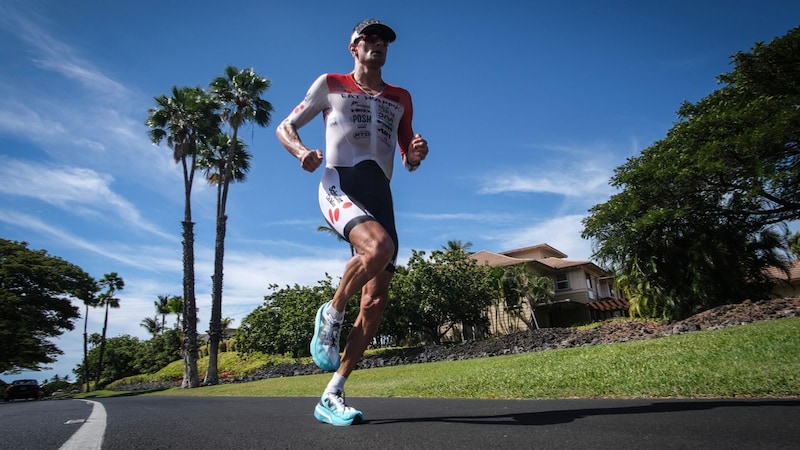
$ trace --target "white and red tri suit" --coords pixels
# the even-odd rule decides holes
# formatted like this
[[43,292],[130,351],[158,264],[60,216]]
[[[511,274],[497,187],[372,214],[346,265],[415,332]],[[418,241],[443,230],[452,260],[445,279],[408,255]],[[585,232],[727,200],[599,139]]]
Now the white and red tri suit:
[[[326,165],[319,188],[319,202],[321,210],[329,224],[347,240],[353,226],[368,220],[376,220],[384,227],[394,241],[395,253],[387,270],[393,270],[397,254],[398,243],[391,192],[389,185],[393,170],[395,153],[398,142],[408,144],[413,138],[412,122],[413,108],[410,94],[405,89],[387,84],[378,95],[368,94],[357,85],[352,74],[323,74],[315,80],[304,99],[289,116],[288,120],[298,129],[307,124],[321,112],[324,118],[326,143],[325,154]],[[409,150],[400,145],[400,152],[402,157]]]

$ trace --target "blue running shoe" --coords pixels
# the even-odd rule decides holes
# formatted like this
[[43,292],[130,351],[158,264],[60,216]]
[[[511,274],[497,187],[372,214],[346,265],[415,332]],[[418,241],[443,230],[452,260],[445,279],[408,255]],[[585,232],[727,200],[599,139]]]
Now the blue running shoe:
[[356,409],[346,405],[342,392],[340,391],[333,393],[324,393],[315,408],[314,415],[320,422],[327,423],[336,426],[348,426],[361,420],[363,416],[362,412]]
[[321,369],[325,371],[334,371],[338,369],[340,365],[339,344],[339,339],[341,327],[341,323],[331,322],[325,311],[331,302],[327,302],[320,307],[316,315],[315,322],[315,331],[310,346],[310,351],[315,364]]

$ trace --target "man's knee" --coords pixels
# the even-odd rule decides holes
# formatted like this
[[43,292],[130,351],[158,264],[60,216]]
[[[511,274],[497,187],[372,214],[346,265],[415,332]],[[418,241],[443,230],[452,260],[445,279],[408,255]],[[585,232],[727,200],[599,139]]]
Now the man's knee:
[[377,246],[376,251],[376,258],[386,262],[384,265],[388,264],[392,259],[395,249],[394,243],[389,236],[385,236],[380,241]]
[[390,237],[386,234],[379,236],[375,236],[363,244],[359,250],[363,257],[367,258],[371,262],[380,265],[382,269],[391,262],[395,251],[394,243]]

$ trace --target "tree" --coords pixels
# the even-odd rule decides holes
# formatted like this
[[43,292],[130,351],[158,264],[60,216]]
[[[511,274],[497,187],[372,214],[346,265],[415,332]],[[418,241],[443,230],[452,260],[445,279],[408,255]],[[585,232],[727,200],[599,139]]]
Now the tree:
[[185,336],[183,341],[184,367],[183,388],[198,388],[200,384],[197,367],[198,352],[197,339],[197,311],[195,293],[194,236],[191,206],[191,195],[198,154],[198,147],[203,146],[210,137],[218,135],[220,119],[216,112],[217,103],[203,89],[186,87],[179,88],[172,86],[172,97],[160,96],[155,98],[158,107],[150,109],[146,124],[150,129],[148,133],[153,143],[158,144],[166,137],[168,147],[172,149],[175,162],[181,164],[183,170],[184,192],[184,215],[182,223],[183,235],[183,331]]
[[[323,225],[318,226],[317,231],[325,233],[333,236],[340,242],[347,242],[345,238],[339,234],[336,230],[329,226]],[[355,247],[348,242],[351,254],[351,256],[355,256]]]
[[[527,289],[527,298],[529,302],[531,313],[531,319],[536,328],[540,328],[536,320],[535,313],[536,306],[542,303],[551,302],[555,294],[553,282],[551,278],[544,276],[537,276],[539,277],[528,278]],[[530,323],[527,322],[529,327],[530,329]]]
[[272,105],[260,96],[270,87],[270,81],[256,74],[253,69],[245,69],[241,71],[231,65],[225,69],[225,75],[214,79],[210,85],[211,94],[221,106],[221,118],[231,130],[231,138],[225,139],[227,150],[218,167],[221,178],[217,182],[219,187],[217,199],[217,216],[215,246],[214,275],[212,277],[212,307],[209,331],[210,352],[209,357],[209,365],[205,380],[206,384],[218,384],[217,356],[221,334],[224,246],[226,232],[227,218],[226,208],[230,183],[234,181],[236,173],[245,174],[246,170],[242,160],[237,160],[237,156],[242,154],[238,134],[241,127],[251,121],[262,127],[269,124]]
[[487,266],[478,265],[476,261],[470,258],[463,246],[445,251],[433,251],[429,258],[425,258],[425,252],[412,250],[412,256],[408,263],[408,274],[402,277],[403,283],[398,294],[416,304],[415,310],[407,315],[411,323],[437,343],[457,324],[485,329],[489,325],[484,311],[491,303],[497,292],[491,277],[491,269]]
[[158,300],[153,302],[156,309],[156,313],[161,316],[161,323],[159,329],[160,330],[166,329],[166,315],[171,312],[169,304],[170,299],[170,295],[158,295]]
[[462,251],[468,254],[474,253],[470,251],[473,245],[472,242],[468,242],[464,243],[460,240],[449,240],[446,245],[442,246],[443,251],[453,251],[460,252]]
[[789,249],[796,259],[800,258],[800,232],[799,232],[789,236]]
[[[87,381],[90,379],[89,366],[85,363],[88,359],[88,323],[89,307],[94,308],[98,306],[99,299],[95,296],[92,296],[92,298],[84,300],[85,313],[84,318],[83,347],[83,359],[84,363],[83,368],[87,371],[83,374],[86,381],[86,393],[91,389]],[[95,289],[99,290],[99,286]]]
[[134,365],[136,369],[139,373],[155,373],[169,364],[173,362],[181,359],[180,348],[181,350],[181,331],[177,328],[164,330],[162,333],[143,343],[144,350],[137,355]]
[[175,328],[180,330],[181,319],[181,315],[184,308],[184,304],[182,296],[171,296],[168,302],[169,314],[176,314],[176,324]]
[[[330,299],[336,291],[329,277],[313,287],[289,286],[279,289],[277,285],[269,286],[273,292],[266,296],[264,304],[258,307],[243,319],[237,333],[237,348],[240,352],[247,353],[257,352],[277,354],[289,353],[296,357],[310,356],[309,345],[314,329],[307,324],[312,323],[319,305]],[[352,318],[344,325],[340,337],[346,336],[347,330],[352,328]],[[355,297],[348,304],[348,309],[357,306]]]
[[[526,320],[523,314],[524,306],[527,300],[528,292],[528,282],[529,278],[526,272],[524,265],[515,265],[506,267],[497,267],[492,269],[493,276],[497,279],[499,290],[502,294],[502,306],[506,313],[506,319],[513,317],[518,320],[522,320],[531,329],[531,320]],[[499,319],[503,316],[497,317],[495,319]]]
[[79,309],[71,304],[72,299],[91,303],[97,290],[96,281],[79,267],[60,258],[49,255],[45,250],[30,250],[27,243],[0,239],[0,344],[0,373],[7,372],[17,373],[23,370],[42,370],[44,365],[54,362],[57,356],[64,353],[50,340],[75,327],[73,321],[80,316]]
[[[93,366],[100,362],[101,343],[106,341],[104,352],[107,354],[96,382],[97,386],[103,386],[113,381],[142,373],[137,365],[141,355],[147,354],[147,344],[134,337],[124,335],[113,337],[103,340],[102,336],[95,333],[89,339],[94,345],[90,351],[87,363]],[[79,365],[72,371],[79,376],[86,371]]]
[[96,386],[101,380],[101,376],[103,368],[104,351],[105,353],[109,308],[120,308],[120,299],[113,296],[116,292],[124,289],[124,281],[116,272],[112,272],[105,275],[98,283],[101,287],[105,287],[106,291],[100,294],[99,299],[99,306],[105,307],[105,314],[100,345],[96,382]]
[[786,261],[780,253],[786,250],[786,222],[800,218],[800,108],[800,85],[800,30],[799,26],[769,44],[757,43],[749,54],[740,52],[733,56],[734,70],[718,78],[724,86],[695,104],[685,102],[678,111],[679,120],[664,138],[616,169],[610,183],[621,191],[605,203],[593,207],[584,222],[583,237],[592,239],[595,247],[594,257],[611,268],[617,275],[618,284],[630,302],[632,315],[678,319],[721,304],[767,297],[771,286],[764,269],[771,266],[785,267]]
[[157,318],[153,318],[147,317],[140,322],[140,326],[144,328],[155,338],[159,333],[162,328]]
[[[209,333],[209,368],[206,373],[205,384],[214,384],[218,383],[217,366],[217,361],[220,343],[224,329],[221,316],[222,312],[221,307],[224,250],[224,240],[227,217],[224,213],[225,207],[223,202],[225,185],[222,181],[226,172],[230,168],[232,172],[232,179],[228,182],[244,182],[250,167],[250,161],[252,157],[241,140],[234,145],[231,141],[231,137],[223,132],[211,139],[208,146],[204,148],[199,165],[203,171],[208,182],[217,187],[217,231],[215,243],[215,267],[212,279],[212,312]],[[234,148],[234,157],[230,159],[229,149]]]

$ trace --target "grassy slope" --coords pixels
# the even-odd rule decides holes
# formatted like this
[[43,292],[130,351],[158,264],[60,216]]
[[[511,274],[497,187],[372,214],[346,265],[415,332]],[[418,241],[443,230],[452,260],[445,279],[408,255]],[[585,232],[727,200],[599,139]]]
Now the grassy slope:
[[[583,398],[692,397],[800,397],[800,318],[790,318],[691,334],[614,344],[451,362],[419,364],[356,371],[351,375],[347,394],[351,397],[418,397],[530,399],[579,397]],[[247,383],[220,385],[187,390],[170,389],[150,395],[235,396],[318,396],[331,375],[325,374],[265,380]]]

